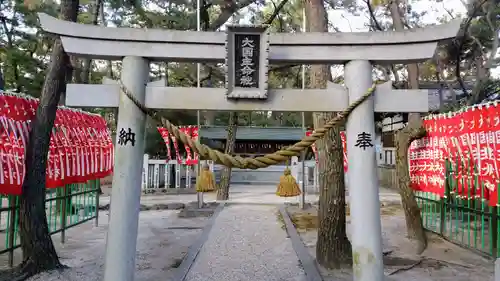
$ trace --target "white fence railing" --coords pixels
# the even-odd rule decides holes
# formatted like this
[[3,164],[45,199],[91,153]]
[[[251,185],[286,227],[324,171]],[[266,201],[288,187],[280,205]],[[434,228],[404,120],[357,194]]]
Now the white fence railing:
[[[194,188],[198,169],[198,165],[190,165],[180,164],[175,160],[150,159],[146,153],[144,156],[142,180],[142,188],[144,193],[149,193],[158,190],[165,190],[165,188],[180,189],[187,189]],[[279,165],[257,170],[233,169],[231,176],[231,184],[275,185],[279,182],[279,178],[283,173],[285,165]],[[306,191],[314,192],[318,192],[318,170],[315,161],[305,161],[304,179]],[[291,167],[293,175],[302,187],[302,164],[294,157]],[[223,167],[222,165],[214,165],[212,161],[207,161],[214,174],[216,181],[219,182]]]
[[[180,164],[175,160],[150,159],[146,153],[143,160],[142,188],[145,193],[159,189],[169,188],[182,189],[180,188],[188,189],[194,187],[198,168],[198,165],[192,165]],[[213,171],[213,165],[210,160],[208,163]]]
[[[144,155],[144,163],[142,179],[142,188],[145,193],[152,192],[156,190],[164,190],[164,188],[181,189],[187,189],[194,188],[198,169],[198,165],[191,166],[183,164],[178,164],[176,160],[172,160],[168,161],[159,159],[150,159],[148,155]],[[231,184],[273,185],[279,183],[279,178],[283,173],[285,165],[278,165],[262,169],[256,170],[233,169],[231,176]],[[319,192],[319,173],[315,160],[309,160],[304,162],[304,185],[307,192]],[[379,165],[395,165],[395,148],[382,148],[377,160]],[[302,188],[302,163],[297,160],[297,157],[292,157],[291,166],[292,173]],[[214,174],[216,181],[219,182],[223,166],[221,165],[214,165],[212,161],[206,161],[209,165]],[[347,186],[347,173],[345,178]]]

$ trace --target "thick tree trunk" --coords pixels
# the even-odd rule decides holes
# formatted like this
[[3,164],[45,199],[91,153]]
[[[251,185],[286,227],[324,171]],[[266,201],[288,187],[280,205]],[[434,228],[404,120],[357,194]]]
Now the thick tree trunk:
[[[89,84],[92,63],[92,59],[84,59],[81,64],[82,66],[81,71],[79,67],[80,63],[77,57],[70,57],[71,67],[66,68],[66,83],[71,83],[75,76],[75,81],[81,84]],[[92,21],[92,25],[97,25],[102,4],[102,0],[95,0],[95,3],[93,4]],[[60,214],[63,205],[65,201],[65,197],[57,200],[56,205],[56,213]],[[65,105],[66,91],[61,93],[59,104],[61,105]],[[56,197],[63,197],[65,192],[61,187],[56,190]],[[101,187],[99,185],[98,190],[99,194],[103,194]],[[71,188],[67,191],[71,192]]]
[[[228,133],[226,142],[225,153],[228,154],[233,154],[236,140],[237,127],[238,123],[238,112],[231,112],[229,120]],[[217,195],[216,200],[229,200],[229,189],[230,185],[231,173],[232,169],[228,167],[224,167],[221,176],[221,180],[219,186],[217,190]]]
[[[43,271],[56,269],[62,267],[51,239],[49,232],[45,210],[46,167],[50,136],[54,123],[58,103],[65,86],[65,75],[69,62],[69,58],[63,49],[60,38],[55,41],[52,53],[49,68],[42,91],[39,106],[32,124],[29,136],[29,143],[26,149],[26,158],[25,163],[27,172],[25,176],[20,199],[20,237],[23,254],[23,263],[11,272],[0,274],[0,280],[18,281],[26,279],[33,275]],[[69,0],[62,0],[61,5],[61,18],[68,21],[76,21],[78,11],[79,1]]]
[[[398,188],[401,196],[403,209],[404,209],[408,235],[411,238],[417,240],[417,252],[420,253],[424,251],[427,246],[427,241],[426,236],[421,219],[420,208],[419,208],[412,190],[410,184],[408,160],[408,149],[412,140],[420,138],[425,135],[425,131],[422,126],[421,118],[419,113],[409,113],[409,121],[406,128],[396,133],[396,173],[398,177]],[[398,0],[392,0],[389,4],[389,8],[395,31],[404,31],[403,14],[399,6],[400,4]],[[419,85],[418,80],[418,64],[411,64],[407,66],[408,76],[408,83],[411,89],[418,89]]]
[[[84,84],[89,84],[90,78],[91,68],[92,64],[92,60],[87,58],[82,61],[82,70],[80,74],[81,78],[81,82]],[[102,0],[95,0],[94,4],[92,6],[93,11],[92,12],[92,25],[98,25],[99,15],[100,15],[100,11],[102,4]]]
[[425,250],[427,246],[427,241],[425,232],[423,226],[420,210],[410,185],[410,181],[408,159],[408,151],[411,141],[424,137],[426,133],[422,125],[420,118],[414,118],[409,120],[407,126],[402,130],[396,133],[395,137],[396,149],[396,174],[398,181],[398,190],[401,196],[402,204],[405,216],[408,237],[417,241],[417,247],[416,252],[419,254]]
[[[319,264],[327,268],[338,268],[344,264],[350,264],[352,260],[351,245],[347,237],[346,230],[345,188],[343,166],[343,155],[342,144],[340,136],[340,128],[337,127],[332,130],[321,140],[317,142],[320,162],[319,170],[320,174],[319,182],[320,188],[320,192],[318,218],[319,222],[317,246],[316,247],[316,258]],[[308,0],[306,3],[306,13],[308,29],[309,32],[328,32],[328,26],[325,8],[322,0]],[[311,67],[310,82],[311,88],[326,88],[326,85],[331,76],[329,66],[315,65]],[[320,114],[316,113],[314,117],[314,127],[320,127],[329,119],[333,117],[333,114]]]
[[342,143],[340,137],[340,131],[339,127],[335,127],[322,141],[318,141],[320,178],[319,177],[320,195],[318,218],[319,223],[318,234],[318,238],[316,248],[316,258],[319,264],[327,268],[338,268],[344,264],[351,264],[352,258],[351,245],[346,233],[346,207],[345,196],[346,196],[344,179]]
[[0,68],[0,90],[5,90],[5,84],[3,74],[1,67]]
[[[85,84],[89,84],[91,76],[92,63],[92,59],[85,59],[82,64],[83,65],[82,70],[81,76],[82,78],[82,82]],[[101,9],[103,9],[103,0],[95,0],[95,2],[93,6],[92,23],[94,25],[98,25],[99,16],[104,17],[104,16],[104,12],[101,13]],[[104,194],[103,193],[100,185],[97,192],[100,194]],[[108,63],[111,64],[110,60]],[[112,76],[109,77],[112,78]]]
[[[68,66],[65,71],[64,81],[65,85],[70,84],[73,80],[73,75],[77,73],[75,72],[77,68],[78,67],[74,67],[78,64],[78,59],[75,57],[70,57],[70,62]],[[56,197],[61,199],[57,199],[55,203],[55,211],[58,216],[61,212],[64,204],[66,200],[62,197],[65,195],[65,190],[62,188],[57,188],[56,191]],[[66,87],[64,86],[65,87],[61,87],[61,91],[58,103],[60,105],[65,105],[66,93]],[[71,189],[68,190],[71,192]]]

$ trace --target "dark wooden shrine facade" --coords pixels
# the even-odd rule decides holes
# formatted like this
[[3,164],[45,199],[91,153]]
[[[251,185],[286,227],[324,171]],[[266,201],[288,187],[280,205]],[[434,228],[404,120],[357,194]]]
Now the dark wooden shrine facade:
[[[297,141],[289,141],[271,140],[267,141],[255,140],[237,140],[235,145],[234,154],[237,155],[262,155],[272,153],[278,150],[280,150],[288,146],[292,145]],[[221,143],[222,145],[221,150],[225,150],[225,140],[222,140]]]
[[[271,153],[291,145],[301,140],[305,133],[301,128],[289,127],[238,127],[234,152],[233,154],[245,157],[259,156]],[[227,132],[226,127],[212,126],[200,127],[200,136],[206,140],[210,140],[211,147],[219,150],[224,151],[226,143]]]

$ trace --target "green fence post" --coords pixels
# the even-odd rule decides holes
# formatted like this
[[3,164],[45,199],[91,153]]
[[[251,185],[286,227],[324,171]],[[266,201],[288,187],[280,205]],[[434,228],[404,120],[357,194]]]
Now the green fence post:
[[443,236],[444,236],[445,231],[445,227],[446,219],[445,220],[446,213],[444,210],[446,207],[445,198],[443,197],[441,198],[440,199],[440,235]]
[[498,256],[498,219],[499,221],[497,205],[491,208],[491,229],[489,232],[491,236],[491,242],[492,256],[495,258],[499,257]]
[[61,204],[62,204],[61,209],[62,207],[61,214],[61,243],[64,244],[65,242],[65,233],[67,222],[67,206],[68,190],[66,185],[60,188],[64,189],[63,190],[62,195],[63,193],[63,197],[57,201]]
[[7,248],[9,249],[8,258],[8,265],[11,269],[12,268],[14,264],[14,253],[15,249],[14,244],[16,232],[16,201],[16,197],[14,196],[9,196],[9,210],[10,214],[9,217],[10,219],[8,229],[8,239]]
[[95,196],[95,227],[97,227],[99,222],[99,210],[100,188],[100,179],[96,179],[95,182],[94,188]]
[[440,198],[440,236],[444,236],[446,229],[445,230],[446,220],[446,212],[447,202],[446,202],[449,198],[450,195],[449,180],[450,179],[448,161],[445,160],[445,175],[444,188],[445,186],[444,196]]
[[69,215],[70,213],[69,220],[70,227],[72,226],[74,222],[73,221],[73,193],[75,184],[69,184],[67,187],[68,191],[68,195],[67,210],[69,210]]

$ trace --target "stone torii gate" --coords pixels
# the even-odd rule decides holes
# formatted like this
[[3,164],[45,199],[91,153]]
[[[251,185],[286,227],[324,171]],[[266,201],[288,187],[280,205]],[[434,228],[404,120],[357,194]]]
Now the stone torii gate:
[[[274,111],[329,112],[342,111],[365,94],[372,84],[372,64],[385,64],[421,62],[433,57],[438,42],[455,37],[461,22],[400,32],[268,34],[265,26],[232,26],[225,32],[204,32],[149,29],[113,28],[79,24],[63,21],[44,14],[39,14],[41,25],[46,32],[60,36],[65,50],[71,55],[95,59],[122,60],[121,82],[146,108],[231,111]],[[357,257],[354,266],[354,281],[384,281],[381,229],[375,149],[371,144],[374,133],[374,112],[428,112],[428,92],[420,90],[393,90],[389,83],[377,87],[374,95],[355,108],[347,120],[347,142],[349,170],[350,202],[353,254]],[[135,133],[135,145],[125,141],[117,143],[113,183],[111,214],[107,243],[104,281],[134,281],[136,245],[141,188],[142,158],[146,117],[114,82],[103,85],[68,84],[66,105],[80,107],[119,107],[118,131]],[[149,61],[216,63],[226,63],[227,75],[226,88],[180,88],[149,84]],[[345,87],[332,84],[326,89],[268,89],[267,76],[268,64],[345,64]]]

